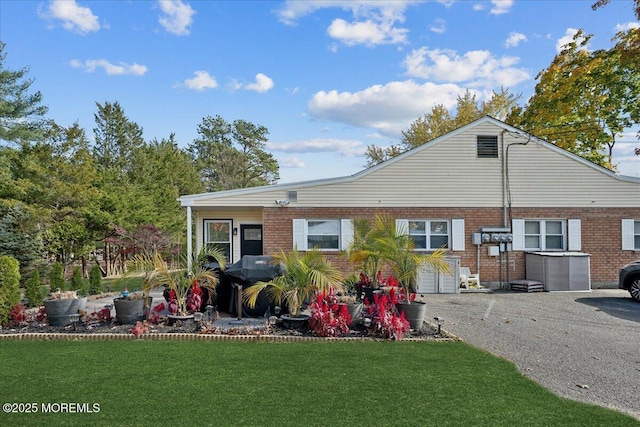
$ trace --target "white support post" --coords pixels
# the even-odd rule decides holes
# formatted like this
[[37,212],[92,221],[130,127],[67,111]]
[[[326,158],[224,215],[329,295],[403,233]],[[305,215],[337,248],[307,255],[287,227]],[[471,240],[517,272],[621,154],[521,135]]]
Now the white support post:
[[192,264],[192,254],[193,250],[192,245],[192,221],[191,217],[192,213],[191,210],[191,206],[186,206],[186,213],[187,235],[187,263],[188,271],[191,271],[192,267],[191,262]]

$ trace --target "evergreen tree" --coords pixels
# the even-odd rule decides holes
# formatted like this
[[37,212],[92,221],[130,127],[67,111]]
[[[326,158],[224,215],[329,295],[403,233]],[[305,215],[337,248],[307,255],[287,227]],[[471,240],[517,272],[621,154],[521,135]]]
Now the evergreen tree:
[[3,255],[0,258],[0,325],[7,323],[10,317],[10,312],[15,305],[19,303],[21,299],[20,290],[20,281],[19,262],[14,258],[9,256]]
[[25,297],[27,298],[29,307],[37,307],[42,305],[43,297],[41,290],[42,284],[40,277],[39,270],[35,269],[24,283],[25,291]]
[[29,143],[40,139],[42,135],[42,127],[45,122],[44,116],[47,112],[47,107],[42,105],[42,95],[39,91],[34,93],[29,92],[34,80],[25,78],[30,70],[26,67],[16,71],[5,69],[6,52],[4,52],[6,44],[0,41],[0,143],[4,141],[13,142],[20,144]]
[[189,146],[188,150],[197,166],[205,191],[217,191],[266,185],[275,183],[279,178],[279,166],[273,155],[265,151],[265,142],[267,141],[268,129],[243,120],[236,120],[231,124],[219,116],[212,117],[208,116],[204,118],[198,129],[199,137]]

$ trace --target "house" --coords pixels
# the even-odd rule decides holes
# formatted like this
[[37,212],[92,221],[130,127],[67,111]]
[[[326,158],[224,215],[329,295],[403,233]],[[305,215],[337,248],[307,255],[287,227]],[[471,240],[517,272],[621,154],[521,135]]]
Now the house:
[[481,282],[494,285],[526,277],[525,254],[529,252],[577,252],[590,254],[590,279],[593,287],[611,286],[615,283],[620,265],[640,257],[640,179],[621,176],[493,118],[486,116],[390,160],[350,176],[219,192],[181,196],[179,200],[186,209],[188,219],[194,218],[195,230],[189,219],[187,234],[191,237],[195,231],[195,251],[204,245],[215,244],[225,249],[232,262],[250,254],[271,254],[296,247],[303,250],[313,246],[322,248],[328,258],[349,272],[347,263],[340,253],[352,239],[352,219],[358,217],[374,218],[377,213],[386,213],[408,226],[419,250],[427,251],[444,246],[452,256],[460,257],[460,265],[481,272]]

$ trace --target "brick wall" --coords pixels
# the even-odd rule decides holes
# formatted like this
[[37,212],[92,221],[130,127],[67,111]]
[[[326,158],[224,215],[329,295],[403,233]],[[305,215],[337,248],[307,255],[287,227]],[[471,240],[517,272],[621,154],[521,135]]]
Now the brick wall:
[[[461,257],[461,265],[470,267],[473,273],[477,271],[477,246],[472,244],[470,235],[484,227],[503,227],[503,208],[388,208],[384,209],[366,208],[297,208],[289,206],[284,208],[264,208],[263,212],[264,254],[271,254],[291,250],[293,245],[292,230],[292,219],[297,218],[342,219],[347,218],[364,217],[372,220],[378,214],[387,214],[395,218],[418,219],[449,219],[460,218],[465,220],[465,252],[455,251],[450,254]],[[594,287],[604,283],[611,284],[617,281],[619,268],[625,263],[640,258],[640,252],[621,251],[621,220],[625,218],[636,218],[638,209],[628,208],[514,208],[511,212],[511,218],[544,219],[581,219],[582,252],[591,254],[591,280]],[[525,259],[524,252],[516,251],[502,256],[502,281],[512,280],[525,278]],[[500,258],[488,256],[487,250],[488,244],[480,247],[480,264],[481,282],[498,282],[500,278]],[[327,252],[327,258],[340,267],[344,273],[350,273],[353,269],[338,252]]]

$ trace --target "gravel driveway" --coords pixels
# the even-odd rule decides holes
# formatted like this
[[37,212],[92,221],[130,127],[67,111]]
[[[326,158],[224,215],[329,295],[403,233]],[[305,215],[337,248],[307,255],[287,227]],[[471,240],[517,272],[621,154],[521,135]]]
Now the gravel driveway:
[[440,294],[427,295],[428,308],[427,319],[440,315],[444,320],[443,328],[468,343],[514,362],[522,373],[560,396],[616,409],[640,418],[640,304],[632,300],[626,291],[607,289],[581,293],[525,293],[506,291],[490,293]]

